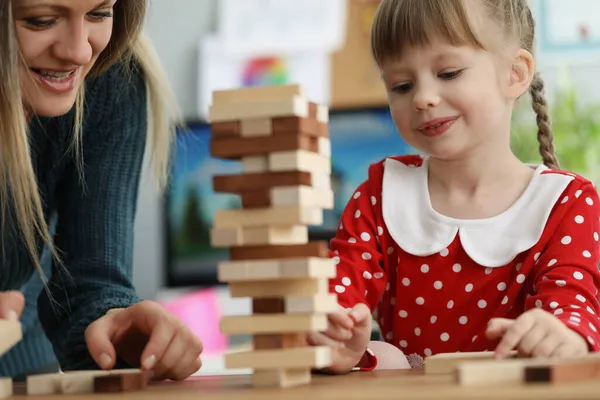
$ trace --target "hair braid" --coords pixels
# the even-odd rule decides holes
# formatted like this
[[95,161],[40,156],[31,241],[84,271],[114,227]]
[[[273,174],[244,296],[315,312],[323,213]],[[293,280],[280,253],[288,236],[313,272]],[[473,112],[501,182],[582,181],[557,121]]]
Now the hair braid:
[[550,168],[559,169],[559,162],[555,154],[554,137],[551,126],[550,117],[548,110],[548,105],[544,93],[544,82],[539,73],[536,73],[530,87],[530,92],[532,99],[532,107],[536,114],[536,118],[538,129],[537,137],[539,144],[539,151],[545,165]]

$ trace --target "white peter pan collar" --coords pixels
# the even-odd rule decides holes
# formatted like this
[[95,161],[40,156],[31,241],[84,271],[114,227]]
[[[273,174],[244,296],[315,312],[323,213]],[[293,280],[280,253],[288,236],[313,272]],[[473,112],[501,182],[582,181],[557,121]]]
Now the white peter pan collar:
[[530,248],[539,241],[550,213],[555,204],[568,185],[574,178],[568,175],[553,173],[541,174],[548,168],[543,165],[536,166],[534,175],[524,193],[508,210],[491,218],[467,220],[451,218],[438,213],[432,208],[427,184],[428,158],[424,157],[421,167],[408,166],[400,161],[390,158],[385,160],[382,188],[382,208],[383,218],[390,235],[404,251],[417,256],[428,256],[442,251],[450,245],[458,233],[463,248],[473,261],[486,267],[499,267],[507,264],[518,254]]

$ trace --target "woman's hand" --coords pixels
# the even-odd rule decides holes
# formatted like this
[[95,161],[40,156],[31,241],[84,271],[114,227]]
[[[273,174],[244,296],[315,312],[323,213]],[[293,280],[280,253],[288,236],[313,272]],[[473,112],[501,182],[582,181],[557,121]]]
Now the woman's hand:
[[584,338],[569,328],[561,321],[552,314],[540,309],[533,309],[526,312],[514,320],[500,318],[492,319],[488,325],[486,334],[489,339],[501,339],[496,349],[497,358],[505,358],[511,350],[516,348],[520,356],[563,358],[583,356],[588,353],[588,345]]
[[130,365],[150,371],[155,380],[169,379],[174,380],[182,380],[194,373],[201,367],[201,361],[199,357],[203,349],[201,341],[179,320],[158,304],[150,301],[143,301],[125,309],[113,310],[97,320],[88,327],[85,332],[86,342],[91,355],[102,369],[113,369],[117,355]]
[[9,320],[18,321],[20,318],[24,308],[25,301],[24,297],[22,293],[18,291],[8,291],[6,292],[0,292],[0,318]]

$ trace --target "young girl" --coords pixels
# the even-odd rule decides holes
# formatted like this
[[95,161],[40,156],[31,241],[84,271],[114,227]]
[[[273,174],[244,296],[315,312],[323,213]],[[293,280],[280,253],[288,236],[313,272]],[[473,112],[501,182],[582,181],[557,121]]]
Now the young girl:
[[[336,294],[343,309],[331,316],[328,331],[310,335],[311,344],[334,346],[332,373],[343,373],[355,368],[371,369],[377,366],[377,351],[370,349],[371,312],[375,311],[385,341],[401,350],[412,367],[421,367],[425,358],[437,353],[494,350],[500,359],[515,348],[523,355],[538,357],[577,357],[600,348],[598,292],[599,281],[599,199],[594,185],[583,177],[558,170],[542,80],[535,70],[533,55],[534,22],[526,0],[383,0],[377,11],[372,29],[372,50],[387,89],[391,114],[401,135],[411,145],[425,154],[387,158],[370,166],[367,180],[359,186],[345,208],[335,239],[331,243],[331,256],[337,261],[337,277],[330,282],[330,291]],[[515,102],[529,89],[539,128],[538,135],[543,165],[525,165],[514,156],[509,145],[511,113]]]

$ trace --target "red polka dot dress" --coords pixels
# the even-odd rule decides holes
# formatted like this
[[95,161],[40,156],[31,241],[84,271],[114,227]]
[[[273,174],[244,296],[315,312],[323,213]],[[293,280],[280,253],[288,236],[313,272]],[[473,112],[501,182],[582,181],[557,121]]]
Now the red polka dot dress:
[[598,287],[600,283],[599,263],[600,200],[593,184],[579,176],[538,166],[528,187],[519,199],[505,212],[492,218],[473,220],[453,219],[437,213],[431,206],[427,184],[427,156],[402,156],[388,158],[370,166],[367,180],[359,186],[347,204],[335,237],[331,242],[331,255],[337,263],[337,276],[330,280],[330,292],[337,294],[339,303],[346,308],[363,301],[375,312],[384,339],[402,350],[413,366],[421,366],[424,357],[438,353],[493,350],[497,343],[484,337],[488,320],[498,317],[514,319],[526,311],[538,307],[551,313],[588,341],[591,352],[600,350]]

